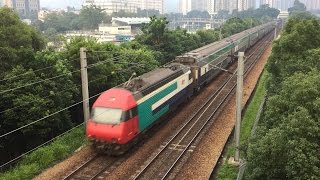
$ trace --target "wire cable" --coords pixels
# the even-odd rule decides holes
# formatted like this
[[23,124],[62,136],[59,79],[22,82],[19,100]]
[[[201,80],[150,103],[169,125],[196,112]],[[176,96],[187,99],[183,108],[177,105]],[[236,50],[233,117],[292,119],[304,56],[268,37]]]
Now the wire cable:
[[[27,124],[16,129],[1,135],[0,134],[0,138],[2,138],[13,133],[30,126],[36,123],[43,121],[43,120],[53,116],[59,113],[71,108],[80,104],[84,102],[94,98],[100,95],[105,92],[105,90],[95,95],[90,97],[87,99],[86,99],[74,104],[62,109],[51,114],[41,118],[28,124]],[[123,83],[114,87],[112,88],[119,87],[123,84]]]
[[5,90],[0,92],[0,94],[2,94],[12,91],[26,87],[30,86],[44,82],[55,79],[65,76],[75,73],[79,72],[82,70],[80,69],[78,70],[76,70],[71,72],[65,73],[60,75],[45,79],[31,83],[21,86],[20,86],[10,89]]
[[81,126],[85,123],[84,122],[63,133],[46,142],[28,151],[13,159],[5,163],[0,166],[0,169],[12,163],[21,158],[38,149],[42,147],[64,135]]
[[[32,100],[34,101],[30,101],[24,104],[8,109],[5,110],[0,112],[0,114],[2,114],[8,111],[16,109],[30,104],[37,101],[38,100]],[[88,82],[88,84],[90,84],[94,82],[96,82],[100,80],[109,76],[108,74],[107,76],[105,76],[101,78],[96,79]],[[69,88],[69,89],[61,91],[55,92],[55,94],[62,93],[73,89],[75,88]],[[48,98],[55,95],[47,95],[49,96],[40,97],[44,99],[46,98]]]
[[[17,78],[18,77],[24,76],[31,73],[36,72],[42,71],[48,69],[49,69],[55,66],[56,65],[52,65],[52,66],[45,67],[40,69],[34,70],[32,72],[28,72],[17,75],[9,78],[7,78],[0,80],[0,82],[1,82]],[[76,58],[78,59],[69,60],[72,61],[78,60],[81,58]]]
[[66,73],[60,75],[45,79],[35,82],[31,83],[21,86],[5,90],[0,92],[0,94],[2,94],[12,91],[23,88],[37,84],[51,80],[59,78],[65,76],[75,73],[79,72],[84,69],[87,68],[87,69],[98,66],[98,65],[105,64],[107,62],[111,60],[115,60],[120,58],[122,57],[118,57],[110,59],[109,59],[102,62],[97,62],[99,63],[92,64],[84,68],[81,68],[81,69]]
[[96,97],[102,94],[104,91],[102,92],[97,94],[85,100],[79,102],[67,107],[55,112],[51,114],[34,121],[28,124],[22,126],[16,129],[1,135],[0,134],[0,138],[2,138],[13,133],[25,128],[42,121],[57,114],[80,104],[86,101]]

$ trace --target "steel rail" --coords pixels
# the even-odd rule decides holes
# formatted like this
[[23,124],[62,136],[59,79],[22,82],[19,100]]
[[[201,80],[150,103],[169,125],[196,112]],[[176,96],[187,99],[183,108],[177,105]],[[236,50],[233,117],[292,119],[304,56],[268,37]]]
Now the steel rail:
[[[222,91],[226,86],[232,79],[237,71],[237,69],[230,78],[212,95],[210,97],[201,107],[196,113],[192,115],[192,116],[177,132],[162,148],[148,163],[139,173],[139,174],[134,177],[134,179],[138,179],[150,166],[154,161],[154,160],[160,156],[160,155],[171,143],[184,129],[198,114],[203,110],[203,112],[193,125],[190,128],[185,135],[181,138],[179,142],[181,142],[203,115],[216,99],[216,96],[222,92]],[[201,133],[204,128],[219,109],[231,93],[235,87],[237,85],[235,84],[215,110],[210,116],[205,123],[197,133],[192,139],[189,144],[188,144],[180,155],[172,165],[165,175],[164,178],[168,175],[178,161],[181,157],[189,148],[196,138]],[[255,49],[253,53],[252,53],[247,57],[251,58],[263,45],[265,41],[261,41],[263,42]],[[248,70],[252,68],[254,63],[254,62],[250,64],[250,65],[246,72],[247,75]],[[263,51],[262,51],[256,56],[255,61],[261,56],[258,55],[261,55]],[[204,110],[204,108],[204,107],[208,105],[209,106]],[[171,154],[173,150],[171,152],[166,158]],[[208,104],[211,101],[209,105]]]
[[[103,158],[103,156],[99,154],[96,155],[84,163],[80,166],[65,177],[64,176],[63,180],[77,179],[77,174],[81,173],[84,169],[88,167],[94,162],[100,158]],[[93,175],[90,175],[91,177],[86,176],[85,178],[90,180],[98,178],[102,173],[106,172],[108,168],[115,164],[118,160],[117,158],[111,157],[109,158],[111,158],[110,162],[107,162],[107,163],[102,169],[97,172],[93,173]]]
[[89,165],[87,164],[89,164],[94,161],[100,157],[97,153],[96,155],[91,158],[84,163],[80,166],[65,177],[64,176],[63,180],[68,180],[72,178],[75,174],[79,172],[83,169]]
[[[203,130],[209,122],[211,119],[227,99],[228,97],[233,91],[236,86],[236,84],[235,84],[226,95],[222,101],[210,116],[198,131],[196,134],[187,145],[176,159],[175,161],[163,176],[161,179],[165,179],[170,173],[175,166],[184,154],[185,154],[192,144]],[[250,71],[261,55],[264,51],[260,51],[260,52],[256,57],[255,56],[253,61],[248,68],[245,73],[245,75],[248,75],[248,71],[249,73]],[[261,49],[259,48],[263,47],[263,43],[261,43],[261,46],[260,45],[258,49],[257,47],[257,51]],[[252,57],[254,53],[253,53],[249,56]],[[266,47],[265,45],[264,50]]]

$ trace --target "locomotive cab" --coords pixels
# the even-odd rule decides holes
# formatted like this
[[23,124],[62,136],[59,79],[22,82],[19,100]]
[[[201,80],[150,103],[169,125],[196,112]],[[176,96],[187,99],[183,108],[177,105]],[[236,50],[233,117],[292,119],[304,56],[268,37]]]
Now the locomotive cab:
[[138,132],[138,117],[137,108],[136,102],[131,92],[125,89],[120,89],[114,88],[103,93],[97,100],[94,104],[92,110],[92,114],[86,125],[86,129],[87,135],[88,140],[96,144],[125,144],[135,137]]

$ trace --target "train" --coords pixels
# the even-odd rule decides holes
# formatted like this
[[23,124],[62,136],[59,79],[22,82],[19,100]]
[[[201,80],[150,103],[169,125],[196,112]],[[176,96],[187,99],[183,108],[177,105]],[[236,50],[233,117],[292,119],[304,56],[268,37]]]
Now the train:
[[100,95],[94,103],[92,107],[92,114],[86,125],[86,135],[88,140],[97,151],[113,155],[120,155],[124,153],[137,142],[140,136],[146,132],[155,124],[160,121],[164,116],[184,102],[192,96],[213,79],[225,68],[236,59],[234,55],[240,51],[245,51],[270,32],[275,28],[275,22],[271,22],[255,27],[229,37],[178,56],[170,63],[134,78],[118,87],[107,90]]

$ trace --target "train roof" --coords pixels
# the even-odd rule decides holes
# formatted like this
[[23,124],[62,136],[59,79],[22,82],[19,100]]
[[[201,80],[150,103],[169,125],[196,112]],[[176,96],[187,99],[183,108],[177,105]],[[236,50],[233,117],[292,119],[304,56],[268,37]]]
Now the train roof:
[[216,42],[214,42],[205,46],[199,48],[186,53],[177,57],[192,57],[200,59],[209,55],[220,49],[233,42],[241,39],[247,35],[251,34],[255,32],[273,24],[273,22],[269,22],[271,23],[267,23],[241,32],[228,37]]
[[125,88],[130,91],[134,93],[134,94],[137,100],[144,96],[150,93],[156,89],[171,81],[185,73],[190,70],[190,68],[181,64],[177,63],[173,63],[166,66],[159,68],[153,70],[140,76],[133,79],[126,85],[126,82],[123,86],[123,88]]

